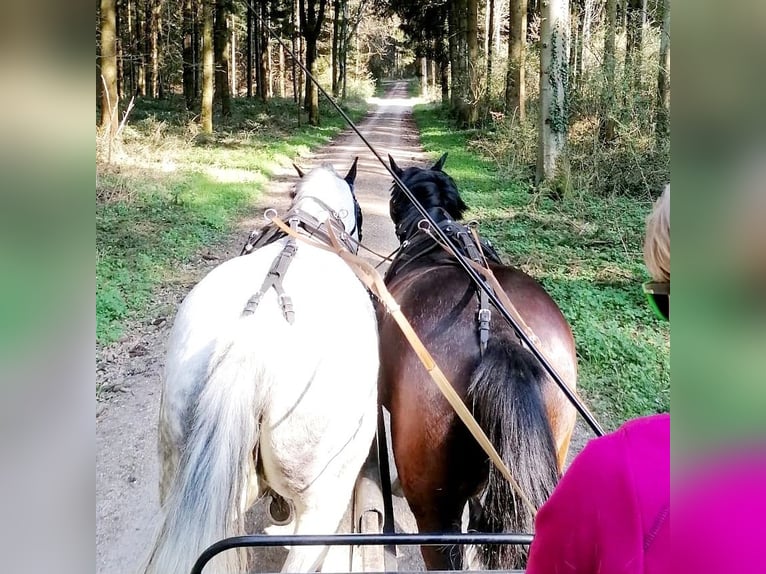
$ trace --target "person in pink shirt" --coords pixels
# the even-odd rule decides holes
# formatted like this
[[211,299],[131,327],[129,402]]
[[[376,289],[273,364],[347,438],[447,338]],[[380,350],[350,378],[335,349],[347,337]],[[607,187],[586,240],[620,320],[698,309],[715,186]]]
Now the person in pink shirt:
[[[668,413],[631,420],[611,434],[592,440],[575,459],[550,498],[538,512],[535,524],[535,537],[531,546],[527,568],[527,574],[599,573],[604,574],[661,574],[671,572],[670,551],[670,420]],[[644,255],[647,267],[654,280],[644,285],[644,290],[655,312],[669,320],[670,280],[670,189],[668,185],[648,218]]]

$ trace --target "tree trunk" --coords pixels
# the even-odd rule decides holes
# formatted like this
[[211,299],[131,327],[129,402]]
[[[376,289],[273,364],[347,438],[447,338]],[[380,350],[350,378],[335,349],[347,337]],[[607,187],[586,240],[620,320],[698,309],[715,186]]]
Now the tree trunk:
[[286,75],[287,77],[285,54],[284,48],[280,45],[278,49],[279,51],[279,68],[278,95],[281,99],[286,97]]
[[570,71],[569,83],[570,97],[576,93],[578,81],[578,72],[581,68],[578,58],[581,56],[582,52],[581,44],[582,40],[582,31],[583,11],[582,6],[580,1],[574,0],[571,6],[571,46],[569,62],[569,73]]
[[252,4],[249,1],[246,8],[247,12],[247,22],[246,71],[246,79],[247,97],[252,99],[253,95],[253,40],[254,16]]
[[420,95],[422,98],[426,98],[428,93],[428,74],[427,59],[425,56],[421,56],[417,59],[418,69],[418,77],[420,84]]
[[339,76],[338,72],[339,50],[340,20],[340,8],[341,0],[333,0],[333,29],[332,38],[331,59],[332,93],[335,98],[338,98],[339,94]]
[[599,128],[599,136],[602,142],[613,142],[616,136],[615,101],[615,47],[617,4],[617,0],[607,0],[606,9],[607,28],[605,32],[604,47],[604,77],[601,107],[601,118]]
[[100,75],[102,79],[103,88],[101,93],[102,97],[101,106],[101,127],[111,136],[115,135],[119,126],[118,107],[116,41],[116,0],[100,0],[100,24],[101,42]]
[[[347,75],[348,53],[348,47],[351,37],[349,30],[348,19],[348,0],[342,0],[341,7],[341,41],[339,57],[341,93],[342,100],[347,99]],[[355,32],[358,21],[357,19],[353,31]]]
[[627,81],[624,87],[625,91],[630,87],[639,92],[641,85],[641,74],[643,39],[643,28],[646,0],[625,0],[626,4],[626,47],[624,65],[625,74]]
[[583,48],[589,46],[595,9],[595,0],[584,0],[584,5],[582,19],[582,27],[581,40],[577,50],[579,51],[577,77],[582,79],[583,75],[583,70],[589,67],[593,60],[593,55],[592,50]]
[[466,119],[467,126],[474,126],[478,122],[479,104],[481,89],[479,83],[478,21],[478,0],[467,0],[467,27],[466,32],[467,62],[469,82],[469,98]]
[[[305,38],[306,68],[313,77],[316,71],[315,64],[317,57],[317,43],[325,16],[326,0],[318,0],[318,4],[315,0],[299,0],[300,6],[301,29],[304,40]],[[318,91],[311,80],[307,76],[306,81],[306,91],[305,106],[309,114],[309,124],[314,125],[319,125]]]
[[[306,96],[305,106],[309,116],[309,123],[315,126],[319,125],[319,113],[318,108],[319,96],[318,91],[311,79],[307,77],[305,91]],[[308,71],[313,77],[316,71],[315,65],[317,54],[316,40],[307,39],[306,44],[306,60],[305,64]]]
[[201,100],[202,86],[202,69],[203,65],[202,61],[203,27],[203,15],[204,9],[203,5],[203,0],[195,0],[194,5],[194,35],[193,40],[194,62],[194,94],[195,102]]
[[559,172],[565,149],[568,123],[566,84],[568,77],[569,9],[568,0],[549,0],[542,3],[542,21],[540,37],[541,53],[540,78],[540,131],[536,179],[538,183],[555,179]]
[[135,43],[133,50],[134,56],[137,62],[137,93],[141,96],[145,96],[147,92],[146,75],[146,56],[144,48],[144,41],[146,37],[147,22],[145,18],[144,9],[145,3],[150,0],[135,0],[135,22],[136,26]]
[[123,89],[126,94],[132,96],[135,92],[135,70],[133,60],[134,31],[132,0],[127,0],[125,4],[125,18],[127,26],[127,35],[126,40],[123,44],[123,55],[127,61],[127,65],[123,64],[124,68],[124,80],[125,86]]
[[159,60],[159,39],[161,20],[161,0],[152,0],[151,5],[150,40],[149,44],[150,50],[149,57],[151,72],[151,81],[150,83],[151,97],[156,98],[159,96],[160,75]]
[[662,28],[659,55],[659,67],[657,85],[656,120],[655,131],[658,142],[669,136],[670,89],[670,14],[671,4],[670,0],[664,0],[662,8]]
[[269,18],[268,3],[264,1],[260,3],[261,13],[261,32],[259,36],[259,48],[258,53],[259,57],[258,62],[260,79],[258,88],[259,96],[264,102],[271,98],[272,94],[271,81],[270,58],[270,40],[268,28],[269,22]]
[[123,90],[124,90],[123,64],[124,56],[122,43],[121,24],[121,9],[122,5],[118,3],[115,8],[116,12],[115,21],[115,35],[116,41],[115,45],[116,63],[116,74],[117,96],[119,102],[124,96]]
[[509,33],[508,64],[506,82],[506,113],[515,113],[519,122],[523,122],[525,118],[526,99],[525,82],[526,41],[527,35],[527,5],[523,0],[511,0],[509,8]]
[[[264,80],[262,76],[262,65],[261,67],[263,41],[262,43],[263,26],[261,19],[258,15],[254,15],[255,26],[254,29],[254,62],[256,91],[259,98],[263,100],[263,86]],[[260,5],[256,4],[255,6],[255,10],[260,10]]]
[[486,91],[485,98],[489,104],[491,96],[494,47],[494,43],[493,39],[495,26],[495,0],[487,0],[487,9],[486,56]]
[[230,50],[230,57],[229,76],[231,84],[231,96],[236,98],[238,94],[237,75],[237,67],[236,56],[237,46],[236,29],[234,15],[231,13],[229,22],[230,38],[229,46]]
[[182,16],[183,50],[183,92],[187,110],[193,109],[195,97],[194,78],[194,49],[193,44],[194,38],[194,34],[193,30],[194,24],[193,0],[184,0]]
[[[293,10],[291,15],[292,31],[292,52],[296,57],[300,57],[300,51],[298,48],[298,41],[300,34],[298,12],[297,5],[299,0],[294,0],[293,5]],[[300,88],[303,82],[299,80],[298,69],[295,59],[292,59],[292,74],[293,96],[293,101],[297,104],[301,101]]]
[[202,90],[200,120],[202,132],[211,135],[213,128],[212,118],[213,114],[214,78],[214,12],[215,8],[214,4],[215,0],[201,0],[203,16],[202,19]]
[[467,39],[468,17],[468,0],[452,0],[450,10],[450,31],[449,29],[451,72],[451,110],[462,126],[468,125],[469,111],[470,86],[468,66],[468,50]]
[[230,0],[216,0],[215,13],[215,36],[214,40],[215,76],[215,100],[220,103],[222,115],[225,117],[231,116],[231,108],[228,73],[229,68],[228,25],[228,17],[231,7]]

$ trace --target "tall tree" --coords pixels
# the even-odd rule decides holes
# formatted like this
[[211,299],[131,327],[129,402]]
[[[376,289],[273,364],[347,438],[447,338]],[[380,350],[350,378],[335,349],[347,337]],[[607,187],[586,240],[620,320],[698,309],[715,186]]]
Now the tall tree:
[[183,62],[182,66],[183,70],[183,90],[186,106],[189,110],[193,109],[196,96],[194,76],[195,68],[194,32],[195,20],[195,0],[184,0],[182,16],[183,49],[182,54]]
[[616,138],[615,97],[615,78],[616,66],[615,49],[617,10],[617,0],[606,0],[606,15],[607,25],[604,40],[604,64],[603,68],[604,78],[601,99],[601,115],[599,127],[599,134],[601,141],[612,142]]
[[481,93],[481,88],[479,85],[479,0],[467,0],[466,7],[466,64],[468,68],[469,96],[468,105],[466,109],[465,123],[470,126],[474,126],[479,120],[479,100]]
[[147,96],[146,58],[145,47],[145,40],[147,36],[147,23],[144,9],[148,0],[135,0],[134,5],[135,14],[134,18],[136,26],[136,32],[134,38],[135,43],[133,47],[133,52],[137,65],[137,94],[143,96]]
[[451,0],[449,8],[449,46],[451,81],[451,98],[450,107],[455,116],[462,125],[466,125],[469,115],[470,86],[467,37],[468,21],[468,0]]
[[626,26],[626,45],[624,67],[626,78],[629,80],[624,87],[626,90],[632,88],[638,91],[641,85],[641,75],[640,73],[642,61],[643,35],[643,27],[645,22],[646,12],[646,0],[625,0],[626,4],[626,12],[625,16]]
[[339,45],[341,41],[341,4],[347,0],[333,0],[333,26],[331,56],[332,94],[336,99],[339,95],[339,81],[340,77],[339,70]]
[[246,81],[247,97],[252,99],[253,93],[253,52],[254,30],[254,14],[253,7],[251,2],[246,2],[247,20],[246,59]]
[[492,77],[493,69],[494,43],[493,39],[495,27],[495,0],[487,0],[486,14],[486,36],[485,40],[486,62],[486,91],[485,98],[488,103],[491,96]]
[[[315,65],[318,53],[317,44],[324,20],[327,0],[299,0],[300,10],[301,33],[305,41],[305,65],[311,75],[315,75],[316,69]],[[314,125],[319,125],[319,105],[318,90],[307,76],[305,87],[305,100],[304,105],[309,114],[309,124]]]
[[526,45],[527,31],[527,3],[523,0],[510,0],[509,13],[509,33],[508,56],[506,83],[506,110],[508,114],[515,111],[520,122],[524,122],[526,105],[525,76]]
[[214,12],[215,8],[214,4],[215,0],[200,0],[202,7],[202,90],[200,120],[202,132],[208,134],[212,133],[213,127],[212,119],[213,115],[214,80]]
[[582,70],[581,64],[583,36],[582,38],[584,17],[583,19],[584,4],[583,0],[571,0],[571,46],[569,64],[569,71],[570,75],[569,82],[569,88],[573,96],[577,90],[579,76],[578,72]]
[[147,96],[154,98],[158,98],[160,91],[160,64],[159,47],[161,20],[161,0],[147,0],[146,7],[146,13],[148,24],[148,33],[146,38],[147,66]]
[[100,76],[102,80],[101,127],[111,135],[116,134],[119,120],[118,113],[117,69],[116,46],[116,0],[100,0],[100,25],[101,43],[100,66]]
[[259,74],[260,80],[258,91],[259,91],[259,97],[265,102],[273,96],[272,87],[271,50],[271,40],[269,30],[271,23],[269,2],[263,0],[260,5],[260,12],[261,28],[258,65],[260,70]]
[[538,182],[555,180],[558,173],[565,149],[568,129],[567,85],[568,75],[569,13],[568,0],[548,0],[542,3],[542,19],[540,37],[541,54],[540,59],[540,112],[538,160],[536,178]]
[[238,92],[237,75],[237,63],[236,59],[237,49],[237,29],[235,21],[235,16],[232,12],[229,17],[229,29],[230,33],[229,42],[229,51],[230,55],[229,70],[229,80],[231,84],[231,88],[230,92],[232,97],[236,97]]
[[221,103],[222,115],[226,117],[231,115],[231,100],[229,78],[229,46],[228,17],[231,11],[231,0],[215,0],[214,48],[215,72],[215,100]]
[[664,0],[662,4],[662,28],[659,55],[659,67],[657,85],[657,94],[656,111],[655,132],[659,142],[668,135],[669,131],[670,91],[670,18],[671,0]]

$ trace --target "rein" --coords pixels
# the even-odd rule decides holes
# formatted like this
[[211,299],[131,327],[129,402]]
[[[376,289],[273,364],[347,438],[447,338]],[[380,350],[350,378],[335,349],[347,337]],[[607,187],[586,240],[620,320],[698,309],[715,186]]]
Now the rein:
[[388,290],[383,279],[375,267],[343,246],[330,227],[330,245],[317,242],[296,232],[275,216],[270,221],[287,235],[294,239],[337,254],[345,261],[363,283],[383,304],[395,320],[425,368],[441,392],[493,463],[511,485],[517,495],[535,517],[537,510],[522,490],[495,448],[422,342],[402,312],[399,305]]

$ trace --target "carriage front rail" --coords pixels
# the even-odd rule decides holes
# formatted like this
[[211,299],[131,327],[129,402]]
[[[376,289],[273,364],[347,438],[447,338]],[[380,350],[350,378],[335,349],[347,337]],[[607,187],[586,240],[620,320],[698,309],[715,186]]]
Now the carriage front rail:
[[[533,534],[517,533],[423,533],[413,534],[396,533],[392,534],[345,534],[323,535],[284,535],[280,536],[263,534],[232,537],[221,540],[211,545],[201,554],[191,570],[191,574],[203,574],[203,569],[210,560],[221,552],[243,547],[260,548],[283,546],[385,546],[424,545],[428,546],[453,545],[502,544],[530,545],[533,538]],[[523,572],[521,571],[509,571],[504,572]]]

